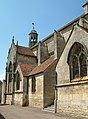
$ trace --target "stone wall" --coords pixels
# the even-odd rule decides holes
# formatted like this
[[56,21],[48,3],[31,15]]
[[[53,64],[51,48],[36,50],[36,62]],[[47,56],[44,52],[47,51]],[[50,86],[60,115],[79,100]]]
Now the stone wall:
[[7,96],[6,94],[6,104],[10,104],[11,106],[12,100],[12,94],[8,94]]
[[[88,52],[88,33],[80,28],[76,25],[75,27],[74,25],[74,28],[69,40],[67,43],[65,48],[60,58],[56,68],[57,74],[57,95],[58,93],[57,98],[57,111],[58,113],[62,112],[61,113],[80,117],[84,117],[88,116],[88,76],[87,78],[83,77],[79,77],[78,82],[77,79],[75,83],[75,80],[71,81],[70,77],[70,73],[69,66],[67,62],[68,62],[68,58],[70,50],[74,44],[75,43],[79,43],[84,46],[84,47]],[[88,64],[87,67],[88,69]],[[88,70],[87,71],[88,73]]]
[[71,84],[66,85],[62,85],[62,87],[58,87],[58,93],[57,108],[57,112],[62,114],[74,116],[79,117],[88,117],[88,81],[82,81],[84,82],[79,82],[78,84],[78,82]]
[[43,107],[43,87],[44,89],[43,83],[44,77],[42,73],[40,74],[35,76],[36,82],[36,89],[34,93],[33,94],[31,90],[32,86],[32,80],[30,77],[29,82],[29,106],[32,107],[37,107],[42,109]]
[[29,103],[29,94],[28,96],[29,92],[29,81],[27,77],[24,77],[23,82],[23,106],[27,106]]
[[47,69],[44,73],[44,107],[46,107],[52,104],[54,104],[55,94],[55,87],[57,78],[56,80],[56,74],[55,69],[56,67],[56,63],[53,64],[49,67]]
[[23,103],[23,92],[19,93],[21,92],[17,93],[15,93],[14,96],[14,105],[21,105],[22,107]]
[[3,80],[2,85],[2,91],[1,95],[2,93],[1,99],[1,103],[4,104],[5,104],[5,96],[6,86],[6,82],[7,81]]
[[43,42],[39,42],[38,49],[38,57],[37,55],[38,59],[38,65],[39,65],[44,62],[44,61],[48,59],[49,55],[48,54],[48,47],[46,46],[45,45]]

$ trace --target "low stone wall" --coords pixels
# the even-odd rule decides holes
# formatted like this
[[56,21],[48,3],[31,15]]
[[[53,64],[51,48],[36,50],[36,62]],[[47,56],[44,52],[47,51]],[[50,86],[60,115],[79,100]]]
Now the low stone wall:
[[10,104],[11,106],[12,99],[12,95],[6,95],[6,104]]
[[23,94],[22,93],[20,94],[14,94],[14,105],[21,105],[22,107],[23,103]]
[[87,117],[88,119],[88,81],[84,81],[86,82],[81,82],[69,84],[61,85],[57,87],[58,91],[57,89],[58,96],[57,103],[57,112],[60,113],[67,115],[69,115],[79,117]]
[[41,108],[42,110],[43,106],[43,74],[40,74],[35,76],[36,82],[36,88],[35,86],[36,90],[35,92],[32,92],[31,88],[32,90],[32,80],[30,77],[29,82],[30,85],[29,90],[29,105],[30,107],[34,107]]

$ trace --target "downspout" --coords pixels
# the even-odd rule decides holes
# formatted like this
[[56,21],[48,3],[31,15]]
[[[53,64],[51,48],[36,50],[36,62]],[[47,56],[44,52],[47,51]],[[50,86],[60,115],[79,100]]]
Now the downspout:
[[57,71],[56,74],[56,80],[55,91],[55,95],[54,106],[55,108],[54,113],[57,113]]
[[55,85],[55,97],[54,104],[55,108],[54,113],[57,113],[57,87]]

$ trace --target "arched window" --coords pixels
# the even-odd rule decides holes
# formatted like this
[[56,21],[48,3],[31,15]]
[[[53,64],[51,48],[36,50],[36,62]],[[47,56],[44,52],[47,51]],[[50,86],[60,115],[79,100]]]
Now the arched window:
[[16,74],[16,90],[20,90],[20,76],[18,71]]
[[82,44],[78,43],[75,43],[70,50],[68,57],[68,61],[70,72],[70,78],[71,80],[85,76],[87,76],[87,60],[86,53],[85,49]]

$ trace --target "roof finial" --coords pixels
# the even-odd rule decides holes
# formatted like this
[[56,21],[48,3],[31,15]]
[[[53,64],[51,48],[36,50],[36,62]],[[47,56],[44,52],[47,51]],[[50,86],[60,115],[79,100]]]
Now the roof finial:
[[14,35],[12,38],[12,43],[14,43]]
[[36,24],[32,23],[33,27],[33,31],[34,29],[34,25]]

